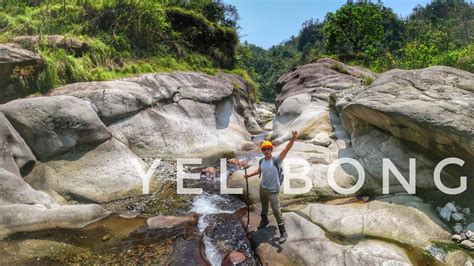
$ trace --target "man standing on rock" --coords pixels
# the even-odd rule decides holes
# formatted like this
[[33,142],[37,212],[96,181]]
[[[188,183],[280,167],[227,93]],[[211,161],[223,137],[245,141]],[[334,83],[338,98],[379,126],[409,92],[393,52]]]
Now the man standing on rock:
[[262,207],[261,218],[262,219],[257,229],[265,228],[269,223],[268,217],[269,203],[270,203],[273,213],[277,221],[280,233],[279,243],[281,244],[285,242],[288,236],[285,229],[284,222],[280,207],[279,196],[279,191],[283,178],[282,168],[281,166],[284,159],[289,151],[292,147],[297,136],[297,131],[292,131],[292,137],[284,150],[280,153],[278,157],[272,155],[273,145],[270,141],[264,141],[261,145],[261,150],[264,156],[259,162],[259,168],[250,174],[245,175],[245,178],[247,178],[260,174],[262,178],[260,185],[260,199]]

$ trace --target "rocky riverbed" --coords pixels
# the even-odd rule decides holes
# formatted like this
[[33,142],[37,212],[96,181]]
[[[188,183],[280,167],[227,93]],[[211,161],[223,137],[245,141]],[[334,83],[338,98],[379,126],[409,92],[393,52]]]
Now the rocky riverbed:
[[[474,74],[447,67],[433,67],[417,70],[392,70],[378,75],[364,68],[346,65],[331,59],[321,59],[310,64],[297,67],[280,78],[275,105],[253,103],[244,80],[236,76],[222,73],[215,76],[190,72],[148,74],[121,80],[70,84],[45,95],[13,100],[0,105],[0,181],[0,257],[3,264],[126,263],[241,265],[467,265],[473,264],[472,237],[473,184],[474,132]],[[288,194],[280,191],[289,240],[281,245],[276,242],[278,235],[275,223],[263,230],[255,230],[259,220],[258,176],[250,178],[247,192],[242,165],[248,165],[251,172],[258,167],[259,152],[258,145],[263,139],[271,140],[276,146],[274,153],[279,154],[289,139],[289,130],[299,130],[298,138],[287,158],[305,160],[310,170],[287,179],[292,187],[302,187],[311,182],[303,194]],[[462,176],[466,176],[466,190],[456,195],[442,194],[433,176],[437,164],[446,157],[457,157],[465,164],[447,166],[441,173],[441,182],[448,188],[460,187]],[[383,158],[388,158],[404,179],[408,179],[411,170],[416,171],[415,194],[407,194],[407,187],[392,174],[384,181]],[[333,167],[337,159],[349,158],[358,162],[363,169],[365,179],[360,190],[345,194],[337,191],[326,176],[334,171],[334,181],[339,188],[347,189],[359,183],[362,177],[349,163]],[[205,195],[178,195],[176,178],[178,170],[200,177],[183,181],[186,188],[204,188]],[[219,195],[221,170],[230,188],[243,188],[244,195]],[[178,167],[178,158],[203,158],[201,162]],[[221,169],[220,158],[227,159],[227,172]],[[247,207],[247,202],[250,208],[250,226],[246,229]],[[302,167],[294,165],[287,170],[298,172]],[[35,56],[25,52],[25,61]],[[416,158],[416,165],[410,165],[410,158]],[[388,195],[382,188],[385,182],[388,188]]]

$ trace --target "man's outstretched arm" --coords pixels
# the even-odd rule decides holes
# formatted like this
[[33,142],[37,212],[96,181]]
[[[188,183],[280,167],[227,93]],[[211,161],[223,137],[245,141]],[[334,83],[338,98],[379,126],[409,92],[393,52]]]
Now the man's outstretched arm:
[[246,178],[247,178],[260,174],[260,168],[257,168],[256,170],[246,175],[243,176]]
[[292,137],[289,142],[286,146],[284,150],[280,153],[279,157],[279,161],[283,161],[289,151],[292,147],[297,137],[297,131],[292,131]]

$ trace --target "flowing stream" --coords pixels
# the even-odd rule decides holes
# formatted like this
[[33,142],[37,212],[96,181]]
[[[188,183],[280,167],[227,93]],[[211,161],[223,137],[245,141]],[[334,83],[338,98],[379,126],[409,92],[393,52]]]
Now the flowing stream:
[[228,200],[219,195],[215,194],[207,194],[207,193],[195,197],[193,202],[193,206],[191,211],[195,212],[200,215],[198,223],[199,232],[203,235],[203,240],[205,251],[206,257],[210,263],[214,266],[221,265],[222,260],[223,258],[216,247],[212,242],[209,236],[205,235],[205,231],[212,221],[210,221],[210,214],[232,213],[236,210],[229,210],[221,207],[225,207]]
[[[185,250],[202,249],[201,253],[203,261],[212,265],[220,265],[225,255],[232,251],[238,251],[246,255],[250,265],[255,264],[257,260],[246,237],[246,233],[240,222],[246,206],[242,201],[233,196],[217,194],[219,186],[219,179],[214,176],[201,176],[201,180],[192,180],[186,187],[202,187],[205,192],[200,195],[177,195],[174,180],[164,186],[159,193],[128,198],[103,205],[116,214],[89,225],[81,229],[53,229],[27,233],[17,233],[0,242],[0,256],[2,264],[21,264],[60,265],[66,263],[152,263],[176,265],[195,260],[200,252],[187,252],[183,258],[179,258]],[[147,218],[161,214],[166,215],[181,216],[193,213],[199,214],[198,225],[194,228],[174,228],[155,230],[148,229]],[[236,170],[229,166],[230,171]]]

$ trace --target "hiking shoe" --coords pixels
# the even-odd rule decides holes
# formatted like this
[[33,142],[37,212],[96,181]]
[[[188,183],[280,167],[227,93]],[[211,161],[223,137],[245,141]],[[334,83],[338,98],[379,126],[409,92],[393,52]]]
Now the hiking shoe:
[[267,219],[266,221],[262,220],[258,226],[257,228],[260,229],[265,228],[269,223],[269,222]]
[[287,240],[288,236],[285,229],[284,225],[279,225],[280,234],[279,243],[280,244],[282,244]]
[[264,215],[261,215],[261,219],[262,218],[260,223],[257,228],[257,229],[261,229],[266,227],[269,223],[268,217]]
[[286,232],[282,232],[284,233],[281,233],[281,235],[279,239],[279,244],[284,244],[282,243],[286,242],[287,238],[288,238],[288,234]]

